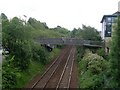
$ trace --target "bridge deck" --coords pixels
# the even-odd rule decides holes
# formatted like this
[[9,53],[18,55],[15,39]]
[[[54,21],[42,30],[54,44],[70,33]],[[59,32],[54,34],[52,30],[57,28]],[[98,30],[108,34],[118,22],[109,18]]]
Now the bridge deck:
[[38,41],[39,42],[42,44],[57,44],[70,45],[81,45],[95,47],[103,47],[104,43],[99,41],[83,40],[83,39],[67,38],[39,38]]

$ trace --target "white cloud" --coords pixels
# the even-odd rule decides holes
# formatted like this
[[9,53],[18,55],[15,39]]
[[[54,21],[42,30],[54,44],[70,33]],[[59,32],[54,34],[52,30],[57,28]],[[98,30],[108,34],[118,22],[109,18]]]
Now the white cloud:
[[103,15],[106,14],[111,14],[117,11],[118,0],[114,1],[116,0],[0,0],[0,11],[4,13],[9,17],[11,18],[15,16],[19,16],[26,15],[29,17],[33,17],[43,22],[45,22],[47,23],[49,27],[54,27],[58,25],[62,26],[66,28],[71,29],[81,27],[82,24],[84,24],[92,26],[98,29],[99,30],[101,30],[101,26],[100,21],[101,20]]

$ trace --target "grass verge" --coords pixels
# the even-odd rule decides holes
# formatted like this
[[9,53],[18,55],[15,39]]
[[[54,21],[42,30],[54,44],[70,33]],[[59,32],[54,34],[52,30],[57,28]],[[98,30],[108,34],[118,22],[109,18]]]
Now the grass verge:
[[[29,81],[30,83],[30,79],[31,81],[35,75],[36,76],[39,72],[40,74],[44,72],[45,68],[45,65],[42,64],[37,62],[38,61],[33,61],[31,60],[30,66],[28,71],[26,72],[21,72],[17,73],[17,84],[16,88],[21,88],[25,86]],[[53,59],[59,55],[60,51],[60,49],[56,48],[54,49],[53,50],[53,51],[49,53],[49,62],[53,60]]]

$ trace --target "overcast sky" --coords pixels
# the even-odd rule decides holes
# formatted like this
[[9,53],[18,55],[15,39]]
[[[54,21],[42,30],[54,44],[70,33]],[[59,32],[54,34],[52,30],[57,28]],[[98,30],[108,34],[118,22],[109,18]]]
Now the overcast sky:
[[1,13],[5,13],[8,17],[9,18],[11,18],[15,16],[22,17],[22,19],[24,14],[25,16],[26,14],[27,18],[31,17],[35,18],[40,21],[42,22],[46,22],[49,27],[52,28],[57,26],[58,25],[66,28],[70,30],[71,30],[74,28],[82,27],[82,24],[88,25],[94,27],[100,31],[101,29],[101,25],[100,21],[101,21],[103,15],[110,14],[112,14],[118,10],[118,1],[120,0],[0,0],[0,11]]

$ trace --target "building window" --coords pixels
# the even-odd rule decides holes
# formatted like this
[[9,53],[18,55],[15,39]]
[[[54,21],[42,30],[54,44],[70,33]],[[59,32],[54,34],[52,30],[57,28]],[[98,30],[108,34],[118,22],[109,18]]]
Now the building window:
[[107,18],[108,22],[111,22],[113,20],[111,19],[113,18],[109,17]]
[[108,25],[112,25],[113,24],[109,22]]
[[111,37],[111,32],[112,28],[111,25],[106,25],[105,36],[106,37]]

